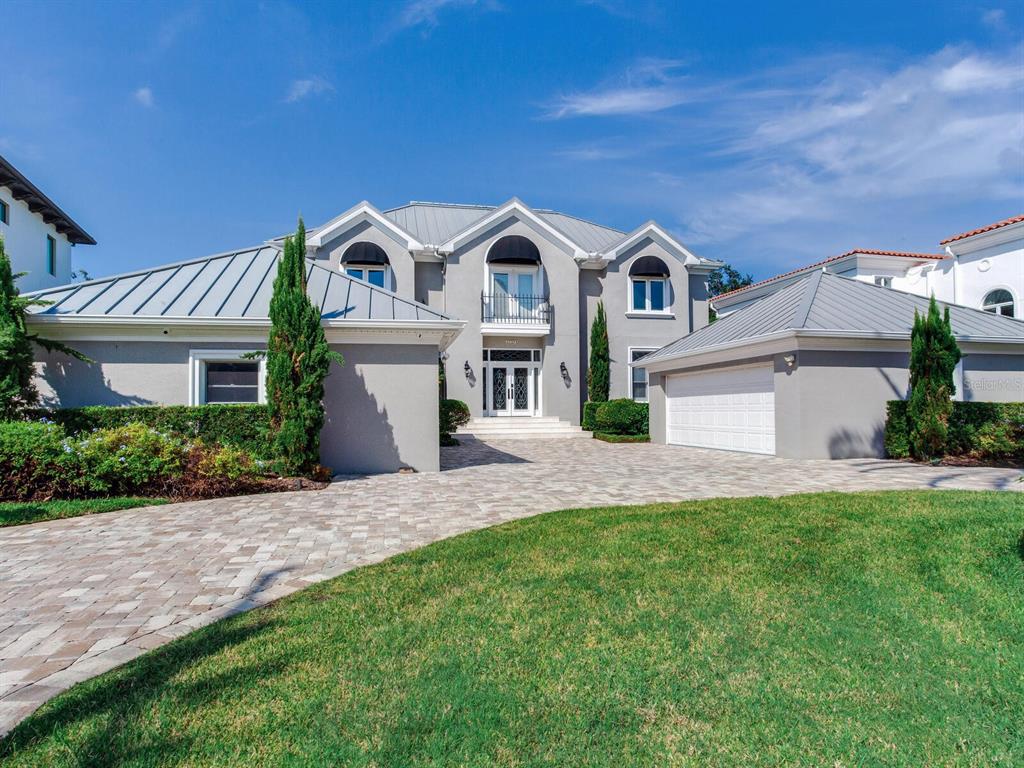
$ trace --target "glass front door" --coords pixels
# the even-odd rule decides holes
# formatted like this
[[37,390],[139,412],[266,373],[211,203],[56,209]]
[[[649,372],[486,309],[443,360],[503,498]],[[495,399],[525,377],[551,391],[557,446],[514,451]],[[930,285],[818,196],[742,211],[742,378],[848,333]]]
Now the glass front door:
[[498,366],[491,364],[490,372],[491,415],[513,416],[518,415],[533,415],[533,393],[530,386],[532,369],[527,366]]

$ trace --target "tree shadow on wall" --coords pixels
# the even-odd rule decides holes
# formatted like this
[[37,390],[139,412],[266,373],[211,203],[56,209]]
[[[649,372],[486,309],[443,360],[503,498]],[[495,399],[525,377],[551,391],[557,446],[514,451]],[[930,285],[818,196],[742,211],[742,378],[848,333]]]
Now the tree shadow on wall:
[[76,407],[88,405],[123,406],[152,405],[153,401],[146,398],[119,393],[112,388],[109,379],[104,377],[101,365],[94,363],[86,363],[59,353],[52,353],[42,358],[43,366],[38,371],[39,378],[47,384],[53,394],[43,394],[41,401],[44,406],[52,408],[63,407]]
[[395,438],[387,407],[379,405],[377,398],[368,389],[362,374],[347,365],[334,368],[325,385],[325,421],[321,436],[321,463],[342,477],[355,477],[373,474],[391,473],[410,468],[403,460]]

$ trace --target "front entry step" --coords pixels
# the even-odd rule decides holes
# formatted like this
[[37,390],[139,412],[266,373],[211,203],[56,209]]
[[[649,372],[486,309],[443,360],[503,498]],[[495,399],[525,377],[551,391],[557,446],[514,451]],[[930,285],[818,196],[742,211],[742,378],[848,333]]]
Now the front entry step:
[[474,418],[467,424],[456,431],[456,436],[472,436],[482,440],[497,439],[589,438],[593,434],[556,417],[485,417],[483,418]]

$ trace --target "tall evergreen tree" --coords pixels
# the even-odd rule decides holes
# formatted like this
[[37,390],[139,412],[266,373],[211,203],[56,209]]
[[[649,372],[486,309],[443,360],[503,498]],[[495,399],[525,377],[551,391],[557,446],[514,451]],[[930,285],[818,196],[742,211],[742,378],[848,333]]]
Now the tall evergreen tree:
[[927,313],[921,317],[916,311],[911,339],[910,378],[911,391],[908,406],[908,417],[910,424],[911,449],[914,457],[925,460],[941,456],[945,449],[949,417],[953,409],[952,398],[955,394],[954,372],[961,354],[951,329],[948,306],[941,316],[934,295],[930,299]]
[[89,358],[59,342],[49,340],[28,332],[26,321],[27,308],[34,306],[47,306],[52,302],[22,297],[15,285],[15,281],[21,274],[13,274],[9,257],[5,253],[4,241],[0,237],[0,420],[10,420],[18,418],[26,408],[30,408],[38,404],[39,396],[33,381],[34,373],[34,344],[52,352],[60,352],[85,362],[92,362]]
[[587,373],[588,393],[588,399],[592,402],[608,402],[610,387],[610,356],[606,314],[602,302],[599,301],[595,318],[591,326],[590,347],[590,360]]
[[320,434],[324,420],[323,400],[324,382],[332,362],[343,363],[341,355],[329,349],[322,325],[320,309],[311,301],[306,292],[305,228],[300,217],[296,234],[285,239],[282,258],[279,262],[269,309],[271,327],[267,351],[267,397],[273,445],[285,474],[310,474],[319,463]]

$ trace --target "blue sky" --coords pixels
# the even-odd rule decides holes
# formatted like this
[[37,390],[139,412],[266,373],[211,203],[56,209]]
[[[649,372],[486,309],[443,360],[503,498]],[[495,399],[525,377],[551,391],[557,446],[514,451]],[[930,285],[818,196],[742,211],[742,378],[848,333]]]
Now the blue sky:
[[77,264],[96,276],[250,245],[290,230],[299,211],[309,224],[321,223],[364,198],[385,209],[412,199],[499,204],[512,196],[628,230],[653,217],[702,255],[719,258],[761,277],[856,247],[934,251],[942,237],[1024,211],[1024,5],[1020,2],[695,3],[611,0],[528,2],[509,0],[421,0],[363,3],[71,3],[6,1],[3,13],[5,55],[0,76],[0,151],[62,206],[100,242],[75,251]]

